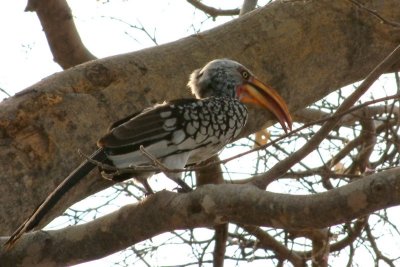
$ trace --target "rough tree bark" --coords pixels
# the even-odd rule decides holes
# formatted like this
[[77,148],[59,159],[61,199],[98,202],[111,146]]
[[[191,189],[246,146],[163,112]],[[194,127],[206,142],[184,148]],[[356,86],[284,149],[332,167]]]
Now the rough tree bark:
[[0,260],[7,266],[17,266],[21,264],[27,266],[55,266],[76,264],[107,255],[159,234],[177,229],[185,229],[199,227],[211,227],[222,222],[232,222],[242,224],[267,226],[292,230],[302,230],[322,228],[348,221],[370,213],[376,210],[400,204],[400,167],[388,171],[372,175],[356,181],[346,186],[314,195],[290,195],[267,192],[250,185],[205,185],[190,193],[182,194],[167,191],[163,191],[149,197],[140,203],[127,205],[119,210],[88,223],[58,230],[42,232],[38,231],[25,235],[21,239],[18,246],[8,253],[0,253]]
[[[0,104],[0,135],[2,147],[0,151],[0,175],[2,183],[0,190],[0,235],[9,235],[19,223],[23,221],[37,204],[81,161],[77,149],[90,153],[95,147],[95,142],[110,122],[154,103],[169,99],[190,96],[185,86],[189,72],[213,58],[226,57],[236,59],[249,67],[262,79],[274,86],[289,103],[292,112],[305,107],[338,88],[361,79],[400,42],[400,30],[386,21],[398,21],[400,17],[400,3],[396,1],[362,1],[368,8],[375,10],[386,20],[384,21],[367,10],[349,1],[326,1],[278,1],[215,29],[168,44],[136,52],[93,61],[50,76]],[[72,204],[97,191],[111,185],[95,175],[91,175],[66,197],[49,217],[47,221],[55,217]],[[266,112],[254,111],[243,136],[260,128],[271,118]],[[175,229],[180,226],[176,224],[167,229]]]

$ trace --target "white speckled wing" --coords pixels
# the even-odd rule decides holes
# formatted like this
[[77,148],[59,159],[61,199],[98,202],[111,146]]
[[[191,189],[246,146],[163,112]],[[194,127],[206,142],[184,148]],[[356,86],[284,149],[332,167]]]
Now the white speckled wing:
[[[239,134],[247,119],[247,108],[237,100],[226,98],[208,98],[199,100],[193,99],[182,99],[153,107],[127,119],[121,120],[121,124],[116,125],[98,142],[99,146],[103,147],[110,160],[119,168],[142,165],[152,163],[139,151],[142,144],[148,152],[157,158],[166,163],[168,167],[177,168],[178,165],[184,167],[187,162],[196,163],[212,156],[220,150],[235,137]],[[182,163],[171,163],[180,159],[186,161]]]

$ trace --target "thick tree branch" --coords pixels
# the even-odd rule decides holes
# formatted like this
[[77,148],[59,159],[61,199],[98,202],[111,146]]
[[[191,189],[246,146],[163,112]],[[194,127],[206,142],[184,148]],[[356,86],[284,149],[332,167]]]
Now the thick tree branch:
[[[2,182],[0,189],[0,228],[3,234],[8,234],[31,213],[35,206],[51,192],[66,175],[82,160],[77,152],[78,148],[88,154],[95,149],[95,142],[110,122],[144,108],[153,103],[176,98],[187,97],[186,81],[190,72],[213,58],[228,57],[238,60],[249,67],[263,80],[267,81],[276,88],[289,104],[291,112],[305,107],[336,89],[362,78],[383,58],[394,48],[400,39],[400,35],[392,31],[388,35],[388,25],[380,23],[368,12],[358,13],[354,11],[356,7],[347,1],[325,1],[278,1],[222,26],[206,32],[168,44],[132,53],[89,62],[56,74],[45,79],[0,104],[0,142],[3,146],[0,153],[0,178]],[[50,217],[54,218],[72,204],[97,191],[111,185],[105,181],[90,175],[66,197]],[[387,1],[369,0],[366,4],[380,3],[376,11],[392,21],[400,16],[399,1]],[[260,129],[273,116],[259,110],[252,110],[249,122],[243,136]]]
[[96,57],[89,52],[83,44],[74,23],[71,11],[66,1],[67,0],[49,0],[45,1],[37,0],[29,0],[25,11],[35,11],[40,21],[42,26],[55,61],[64,69],[95,59]]
[[[222,222],[231,222],[297,230],[322,228],[341,223],[366,215],[374,211],[400,204],[400,168],[396,168],[372,175],[356,181],[345,186],[322,193],[311,195],[287,195],[262,191],[253,186],[247,185],[205,185],[190,193],[180,194],[164,191],[157,193],[138,204],[128,205],[115,212],[85,224],[69,227],[54,231],[37,231],[23,236],[12,251],[6,253],[2,251],[0,255],[0,261],[7,266],[37,266],[41,264],[54,265],[68,265],[86,261],[106,255],[162,233],[176,229],[185,229],[197,227],[209,227]],[[63,253],[59,253],[58,249],[51,248],[62,248]],[[76,250],[78,243],[80,248]]]

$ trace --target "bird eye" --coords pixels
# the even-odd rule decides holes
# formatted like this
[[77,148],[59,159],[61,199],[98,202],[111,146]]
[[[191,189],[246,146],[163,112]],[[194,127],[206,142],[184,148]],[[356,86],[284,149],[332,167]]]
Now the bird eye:
[[248,71],[244,70],[241,72],[242,77],[247,80],[248,78],[249,80],[250,75]]

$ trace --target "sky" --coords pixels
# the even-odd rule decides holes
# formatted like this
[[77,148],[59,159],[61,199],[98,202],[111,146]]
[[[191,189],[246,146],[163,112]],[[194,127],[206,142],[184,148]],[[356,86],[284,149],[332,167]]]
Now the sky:
[[[136,1],[114,0],[109,1],[101,0],[72,0],[68,2],[73,12],[75,23],[85,46],[98,58],[139,50],[154,45],[153,41],[142,31],[132,28],[128,24],[139,27],[143,26],[151,35],[155,35],[158,44],[169,42],[192,34],[200,29],[204,30],[231,19],[229,18],[217,18],[216,22],[207,18],[185,1]],[[45,77],[55,72],[61,71],[60,67],[54,62],[37,16],[34,12],[23,12],[27,1],[0,1],[0,34],[2,38],[0,54],[0,88],[11,94],[23,89]],[[236,7],[240,1],[226,1],[221,1],[224,7]],[[0,94],[0,99],[6,95]],[[13,25],[7,28],[6,25]]]
[[[70,0],[68,2],[73,12],[76,25],[84,44],[96,57],[100,58],[138,50],[154,45],[153,41],[142,31],[129,26],[144,27],[151,36],[155,36],[158,44],[169,42],[216,26],[230,20],[231,18],[218,18],[214,21],[208,18],[185,1],[159,1],[93,0]],[[62,69],[54,62],[40,24],[35,13],[31,12],[24,12],[26,1],[0,1],[0,34],[1,38],[0,61],[0,89],[4,90],[11,95],[21,90]],[[99,266],[110,266],[120,254],[93,262],[79,265],[80,267]],[[235,8],[240,6],[241,1],[226,0],[216,1],[203,1],[210,4],[217,2],[224,8]],[[242,174],[237,160],[228,165],[233,176]],[[162,264],[166,264],[171,252],[161,249],[158,253],[158,257],[163,260]],[[78,204],[79,208],[91,206],[92,201]],[[118,208],[118,204],[108,208],[102,212],[109,212]],[[62,219],[58,219],[52,227],[62,225]],[[283,182],[275,191],[286,190]],[[127,204],[133,201],[128,198],[124,198],[120,201]],[[157,187],[157,181],[164,178],[159,177],[154,180],[152,186]],[[234,153],[241,152],[243,148],[237,147]],[[4,93],[0,92],[0,99],[8,96]],[[251,162],[255,156],[247,160]],[[109,191],[101,193],[105,196]],[[388,82],[383,78],[382,83]],[[262,4],[267,1],[258,1]]]

